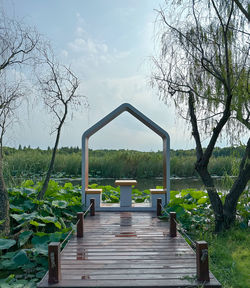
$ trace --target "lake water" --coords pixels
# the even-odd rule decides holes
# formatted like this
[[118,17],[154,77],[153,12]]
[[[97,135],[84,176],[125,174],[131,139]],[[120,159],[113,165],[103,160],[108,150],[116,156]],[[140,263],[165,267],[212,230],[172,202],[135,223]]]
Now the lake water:
[[[171,178],[170,183],[170,189],[173,190],[180,190],[190,188],[196,189],[201,190],[199,189],[204,189],[204,186],[202,182],[199,178]],[[158,178],[156,179],[136,179],[137,181],[136,189],[142,190],[154,188],[157,186],[162,186],[163,184],[163,180]],[[115,183],[114,185],[116,179],[110,178],[104,178],[106,179],[100,178],[91,178],[90,177],[89,182],[91,184],[95,183],[99,185],[108,185],[115,186]],[[59,179],[53,179],[55,180],[62,184],[67,182],[71,182],[74,185],[81,185],[81,178],[74,179],[68,178],[61,178]],[[214,177],[214,182],[218,190],[222,191],[226,190],[223,184],[222,178],[220,177]]]

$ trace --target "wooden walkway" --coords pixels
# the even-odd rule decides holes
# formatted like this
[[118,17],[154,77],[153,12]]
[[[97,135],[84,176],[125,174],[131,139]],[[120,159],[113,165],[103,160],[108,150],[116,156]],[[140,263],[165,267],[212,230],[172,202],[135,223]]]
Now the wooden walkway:
[[72,237],[64,249],[61,254],[61,259],[62,279],[58,284],[48,285],[48,276],[47,273],[39,284],[39,287],[169,287],[222,287],[210,272],[210,281],[203,286],[195,280],[196,270],[196,258],[195,254],[191,248],[179,234],[173,238],[169,237],[169,228],[168,223],[160,220],[156,217],[155,213],[129,212],[98,212],[95,216],[86,218],[84,224],[84,238]]

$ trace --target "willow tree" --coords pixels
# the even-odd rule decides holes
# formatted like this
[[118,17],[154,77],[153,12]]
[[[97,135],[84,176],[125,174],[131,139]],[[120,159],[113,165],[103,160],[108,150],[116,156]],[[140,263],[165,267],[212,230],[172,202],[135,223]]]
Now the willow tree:
[[[232,141],[248,134],[250,126],[249,119],[250,115],[249,110],[250,105],[249,88],[249,34],[246,29],[248,22],[247,18],[233,1],[229,0],[220,1],[206,0],[173,1],[171,6],[165,0],[165,7],[158,10],[157,21],[159,25],[160,53],[153,59],[154,69],[152,76],[152,85],[157,87],[163,101],[174,101],[176,107],[180,114],[191,124],[193,137],[196,144],[196,157],[195,168],[202,180],[207,191],[215,217],[215,230],[220,231],[224,228],[229,228],[236,218],[236,208],[239,197],[243,192],[250,177],[250,138],[248,139],[244,155],[239,166],[239,173],[227,195],[223,204],[209,172],[209,162],[214,148],[218,139],[224,132]],[[202,148],[202,138],[206,139],[208,143],[206,148]],[[243,0],[242,4],[247,3]]]

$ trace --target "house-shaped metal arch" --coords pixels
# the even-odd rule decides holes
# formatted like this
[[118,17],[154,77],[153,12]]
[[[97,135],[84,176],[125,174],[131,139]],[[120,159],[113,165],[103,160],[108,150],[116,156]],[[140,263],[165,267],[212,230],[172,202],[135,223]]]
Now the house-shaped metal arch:
[[168,203],[170,198],[170,139],[169,134],[150,119],[130,104],[124,103],[118,107],[95,124],[84,132],[82,136],[82,203],[84,206],[86,202],[85,197],[85,192],[88,188],[88,172],[89,168],[88,147],[88,141],[90,137],[109,123],[125,111],[129,112],[132,115],[157,134],[162,138],[163,142],[163,187],[166,191],[165,198],[166,203]]

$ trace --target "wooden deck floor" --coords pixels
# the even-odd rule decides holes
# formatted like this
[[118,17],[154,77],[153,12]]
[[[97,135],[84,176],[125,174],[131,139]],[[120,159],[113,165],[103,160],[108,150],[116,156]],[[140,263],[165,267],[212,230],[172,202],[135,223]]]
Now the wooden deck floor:
[[[59,284],[48,285],[48,278],[47,274],[40,283],[38,287],[197,287],[200,283],[195,280],[196,270],[196,260],[194,252],[179,234],[174,238],[170,238],[168,234],[169,229],[167,222],[161,221],[153,213],[131,212],[98,212],[95,217],[86,217],[84,227],[84,238],[80,238],[72,237],[62,252],[61,257],[62,279]],[[211,273],[210,280],[204,287],[222,287]]]

